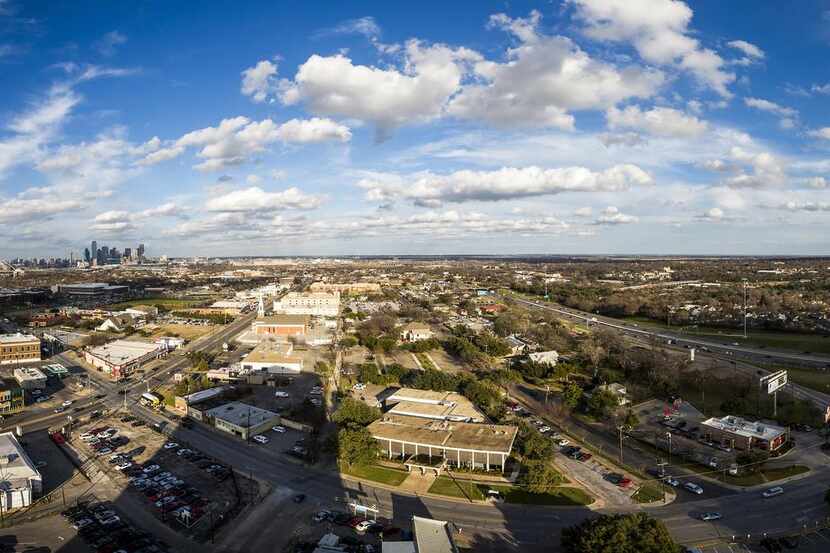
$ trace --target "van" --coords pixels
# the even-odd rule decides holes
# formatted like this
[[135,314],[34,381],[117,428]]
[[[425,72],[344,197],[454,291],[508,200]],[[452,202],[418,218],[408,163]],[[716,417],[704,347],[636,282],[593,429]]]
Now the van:
[[501,493],[497,490],[492,489],[488,489],[487,493],[487,497],[490,499],[497,501],[502,499]]

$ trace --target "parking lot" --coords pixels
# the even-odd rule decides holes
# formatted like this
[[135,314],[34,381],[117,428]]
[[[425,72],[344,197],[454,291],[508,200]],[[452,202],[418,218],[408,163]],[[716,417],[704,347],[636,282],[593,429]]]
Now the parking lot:
[[157,538],[131,524],[126,515],[109,502],[89,501],[83,501],[65,510],[61,514],[71,528],[75,530],[79,539],[88,545],[91,550],[104,553],[116,551],[128,553],[162,553],[169,550],[169,546]]
[[99,465],[124,492],[133,496],[157,519],[178,531],[197,539],[207,539],[213,531],[212,526],[229,521],[247,504],[262,493],[257,482],[234,472],[233,468],[186,444],[171,441],[167,436],[150,428],[142,421],[127,416],[119,419],[114,417],[96,421],[76,430],[73,444],[98,460]]

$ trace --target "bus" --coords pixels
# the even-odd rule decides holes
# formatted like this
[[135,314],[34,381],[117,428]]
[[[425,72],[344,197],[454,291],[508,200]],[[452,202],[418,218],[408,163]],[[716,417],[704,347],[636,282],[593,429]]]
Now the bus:
[[159,406],[161,403],[161,398],[156,394],[149,392],[144,392],[139,399],[139,403],[145,406],[154,408]]

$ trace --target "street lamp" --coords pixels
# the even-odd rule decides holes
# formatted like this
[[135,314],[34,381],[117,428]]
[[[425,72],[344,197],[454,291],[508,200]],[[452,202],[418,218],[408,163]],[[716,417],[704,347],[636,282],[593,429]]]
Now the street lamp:
[[747,278],[742,278],[743,284],[743,336],[745,340],[747,337]]
[[668,443],[668,462],[670,466],[671,464],[671,436],[672,438],[671,432],[666,431],[666,435]]

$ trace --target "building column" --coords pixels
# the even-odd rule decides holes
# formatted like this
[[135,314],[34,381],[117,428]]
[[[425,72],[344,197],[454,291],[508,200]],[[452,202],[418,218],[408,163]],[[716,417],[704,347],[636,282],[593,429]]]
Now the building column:
[[418,454],[418,445],[419,444],[415,443],[415,453],[414,455],[417,460]]
[[430,465],[431,463],[431,446],[428,446],[428,454]]
[[460,451],[461,450],[457,449],[457,468],[460,468]]
[[489,451],[487,452],[486,453],[486,469],[489,473],[490,458],[489,455]]
[[502,454],[501,472],[504,473],[506,459],[506,455],[504,454]]
[[391,460],[392,452],[392,441],[390,438],[388,441],[388,459]]

